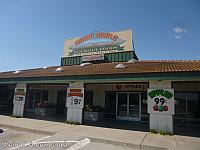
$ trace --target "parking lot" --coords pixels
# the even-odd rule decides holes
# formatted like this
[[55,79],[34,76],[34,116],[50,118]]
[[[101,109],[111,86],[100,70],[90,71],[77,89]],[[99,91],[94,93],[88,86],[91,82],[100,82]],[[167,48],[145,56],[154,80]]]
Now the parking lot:
[[68,134],[64,133],[57,133],[54,135],[47,135],[30,132],[22,131],[14,129],[2,128],[0,128],[0,150],[28,150],[40,149],[43,150],[47,149],[64,150],[79,150],[77,149],[84,150],[89,150],[98,149],[96,150],[106,149],[115,150],[126,149],[128,150],[133,148],[124,145],[117,145],[108,143],[104,143],[96,142],[92,141],[88,138]]
[[[2,131],[0,134],[0,149],[2,150],[6,149],[5,150],[11,149],[10,150],[18,149],[22,150],[21,149],[25,150],[26,149],[60,149],[58,150],[65,149],[74,149],[74,147],[79,148],[89,143],[90,141],[89,139],[85,138],[84,139],[76,138],[76,140],[71,140],[66,136],[56,134],[52,136],[50,135],[46,135],[29,132],[22,131],[10,129],[6,129],[4,128],[0,130]],[[75,137],[71,137],[74,139],[75,139]]]

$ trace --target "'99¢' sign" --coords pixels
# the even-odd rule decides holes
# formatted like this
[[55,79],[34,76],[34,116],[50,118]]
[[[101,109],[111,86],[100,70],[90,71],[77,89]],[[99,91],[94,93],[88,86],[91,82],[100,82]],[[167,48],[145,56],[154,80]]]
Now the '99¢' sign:
[[165,99],[161,97],[161,98],[156,97],[154,100],[155,104],[153,107],[153,110],[156,111],[163,112],[164,111],[168,111],[168,106],[163,104],[167,103],[167,99],[166,101]]

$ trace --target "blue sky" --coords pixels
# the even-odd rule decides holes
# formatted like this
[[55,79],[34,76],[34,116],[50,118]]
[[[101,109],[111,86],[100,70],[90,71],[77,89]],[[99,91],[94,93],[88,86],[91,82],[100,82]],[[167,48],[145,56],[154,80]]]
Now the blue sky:
[[64,39],[79,36],[83,36],[94,31],[116,31],[129,28],[133,28],[133,41],[134,39],[136,53],[140,59],[180,59],[187,60],[200,59],[200,0],[0,0],[0,71],[16,70],[39,67],[58,65],[60,64],[60,59],[63,54]]

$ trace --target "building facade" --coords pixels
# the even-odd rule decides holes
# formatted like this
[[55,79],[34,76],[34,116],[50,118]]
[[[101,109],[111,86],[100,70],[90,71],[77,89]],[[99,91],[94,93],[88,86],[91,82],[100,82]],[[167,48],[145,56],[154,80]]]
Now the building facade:
[[11,114],[22,117],[31,115],[46,116],[63,115],[69,121],[83,123],[87,121],[96,121],[104,119],[123,120],[142,122],[147,122],[149,125],[149,129],[168,131],[173,133],[176,125],[182,125],[200,127],[200,61],[155,60],[139,60],[135,53],[132,35],[132,29],[115,32],[93,32],[85,36],[76,38],[68,39],[64,40],[64,54],[61,60],[61,66],[46,67],[33,69],[5,72],[0,73],[0,114]]

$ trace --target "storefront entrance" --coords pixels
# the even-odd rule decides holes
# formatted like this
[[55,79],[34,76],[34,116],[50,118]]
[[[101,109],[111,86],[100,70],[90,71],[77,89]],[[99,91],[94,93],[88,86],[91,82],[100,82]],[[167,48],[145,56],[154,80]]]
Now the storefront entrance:
[[141,94],[139,93],[117,93],[116,99],[117,101],[116,105],[117,111],[117,119],[123,120],[127,120],[140,121],[141,119]]
[[146,100],[145,102],[146,97],[146,93],[140,92],[106,92],[106,117],[109,118],[115,118],[121,120],[139,121],[144,120],[142,121],[146,121],[148,120],[147,107]]

